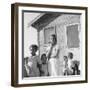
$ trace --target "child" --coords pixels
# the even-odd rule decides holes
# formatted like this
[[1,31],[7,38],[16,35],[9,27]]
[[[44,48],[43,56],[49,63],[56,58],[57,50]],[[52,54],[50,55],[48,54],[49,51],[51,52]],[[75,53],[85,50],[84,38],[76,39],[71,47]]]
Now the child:
[[28,62],[26,68],[27,68],[27,72],[28,76],[32,77],[36,77],[40,76],[40,71],[41,65],[41,61],[39,57],[39,56],[36,55],[37,49],[38,51],[38,46],[36,45],[31,45],[29,49],[30,49],[31,56],[29,57]]
[[41,76],[48,76],[48,67],[46,54],[42,54],[41,59],[42,63],[41,72]]
[[24,58],[24,77],[28,77],[28,73],[29,71],[27,66],[29,57],[25,57],[27,58]]
[[64,75],[68,75],[69,74],[68,71],[68,60],[67,56],[64,56]]
[[73,70],[73,75],[80,75],[80,73],[79,66],[80,62],[76,60],[75,61],[74,59],[72,68]]
[[69,71],[69,75],[72,75],[73,72],[72,67],[73,58],[73,54],[74,53],[70,52],[68,54],[68,66],[70,73]]

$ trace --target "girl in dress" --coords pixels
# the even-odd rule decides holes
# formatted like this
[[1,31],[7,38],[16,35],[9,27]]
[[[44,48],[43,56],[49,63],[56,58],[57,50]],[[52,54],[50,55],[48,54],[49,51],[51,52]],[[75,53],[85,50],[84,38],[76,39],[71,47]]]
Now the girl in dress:
[[50,36],[50,40],[51,44],[50,45],[47,49],[47,55],[46,53],[48,60],[48,65],[49,75],[52,76],[58,76],[58,70],[59,72],[58,68],[59,69],[58,63],[59,65],[59,60],[58,62],[59,56],[59,48],[57,44],[57,39],[55,34],[54,34]]
[[37,45],[31,45],[29,49],[30,49],[31,56],[29,57],[26,67],[27,73],[29,77],[36,77],[40,76],[40,74],[41,64],[42,64],[40,59],[38,55],[36,55],[36,53],[38,49]]
[[41,71],[41,76],[48,76],[48,66],[46,54],[42,54],[41,57],[42,64]]

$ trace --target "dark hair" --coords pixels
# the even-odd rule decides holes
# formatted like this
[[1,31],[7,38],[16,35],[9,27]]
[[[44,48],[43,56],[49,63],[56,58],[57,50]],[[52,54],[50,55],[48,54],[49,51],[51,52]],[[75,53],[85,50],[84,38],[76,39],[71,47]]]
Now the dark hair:
[[57,38],[55,34],[50,35],[55,39],[55,40],[57,44]]
[[47,56],[46,55],[44,52],[41,56],[41,61],[43,58],[43,56]]
[[64,58],[69,58],[66,56],[64,56]]
[[31,47],[35,49],[37,51],[38,50],[38,46],[34,44],[33,43],[30,47],[31,49]]
[[74,53],[70,52],[69,51],[68,56],[70,59],[73,59],[73,54]]

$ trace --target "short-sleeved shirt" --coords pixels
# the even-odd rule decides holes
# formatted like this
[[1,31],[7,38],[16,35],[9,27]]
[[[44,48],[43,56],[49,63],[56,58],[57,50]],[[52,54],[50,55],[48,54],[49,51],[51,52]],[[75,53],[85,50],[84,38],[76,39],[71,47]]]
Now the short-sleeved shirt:
[[28,61],[29,71],[29,76],[34,77],[40,76],[40,72],[38,66],[38,64],[41,64],[41,60],[40,60],[39,56],[31,56]]

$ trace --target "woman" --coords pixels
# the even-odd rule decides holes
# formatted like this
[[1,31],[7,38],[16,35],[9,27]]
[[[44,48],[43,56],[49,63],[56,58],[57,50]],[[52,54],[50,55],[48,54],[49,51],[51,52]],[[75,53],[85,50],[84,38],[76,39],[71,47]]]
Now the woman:
[[48,64],[49,75],[52,76],[58,76],[58,72],[59,66],[58,67],[59,61],[58,62],[59,54],[59,48],[57,44],[57,39],[55,34],[54,34],[50,36],[50,45],[47,49],[47,52]]

